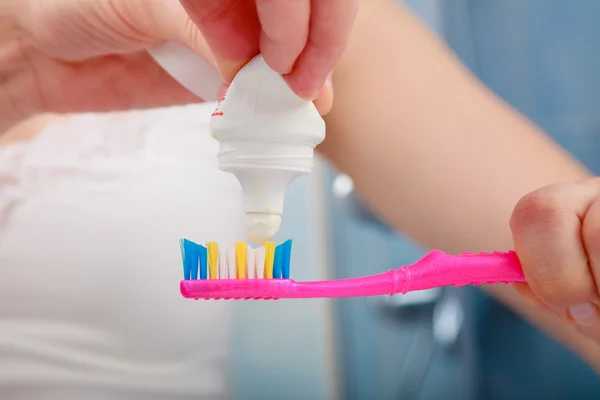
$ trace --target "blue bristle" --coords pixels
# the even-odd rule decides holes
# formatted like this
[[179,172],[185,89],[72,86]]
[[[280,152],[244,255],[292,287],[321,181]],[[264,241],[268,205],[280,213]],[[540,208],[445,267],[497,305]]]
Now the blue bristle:
[[273,267],[273,279],[277,279],[282,277],[282,265],[283,257],[282,257],[284,249],[283,250],[283,245],[278,245],[275,249]]
[[189,266],[186,259],[185,244],[185,239],[180,239],[180,249],[182,257],[183,270],[184,274],[184,280],[189,280]]
[[198,244],[197,246],[199,258],[200,279],[204,280],[208,278],[208,259],[207,248],[203,246]]
[[198,268],[197,265],[197,251],[196,249],[197,245],[193,242],[187,239],[182,239],[180,242],[182,254],[184,270],[184,279],[187,280],[193,279],[197,279]]
[[198,245],[194,242],[190,242],[190,246],[187,252],[188,253],[190,253],[188,257],[190,265],[190,269],[191,273],[190,279],[194,280],[198,279]]
[[281,260],[282,272],[281,277],[284,279],[290,279],[290,264],[291,258],[292,242],[293,241],[289,240],[280,245],[282,248],[282,262]]

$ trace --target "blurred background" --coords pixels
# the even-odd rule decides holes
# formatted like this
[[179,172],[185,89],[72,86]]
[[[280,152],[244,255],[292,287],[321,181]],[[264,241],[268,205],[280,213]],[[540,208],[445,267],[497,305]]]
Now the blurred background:
[[[588,367],[562,347],[527,324],[498,303],[472,288],[423,291],[410,296],[332,301],[283,301],[268,303],[241,302],[235,335],[234,400],[270,399],[357,399],[445,400],[489,399],[510,400],[596,398],[598,379]],[[594,171],[600,168],[597,161],[600,96],[600,57],[597,49],[599,1],[527,0],[486,1],[482,0],[406,0],[408,5],[442,36],[467,65],[492,89],[537,123]],[[308,280],[368,275],[416,261],[424,251],[374,218],[361,204],[350,179],[321,161],[315,173],[294,183],[287,197],[286,217],[279,239],[293,237],[295,278]],[[267,334],[274,331],[285,340],[273,341]]]

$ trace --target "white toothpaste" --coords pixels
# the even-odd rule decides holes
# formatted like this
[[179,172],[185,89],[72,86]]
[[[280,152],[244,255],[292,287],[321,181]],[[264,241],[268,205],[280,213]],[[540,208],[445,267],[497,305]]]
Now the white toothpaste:
[[263,246],[259,246],[261,247],[255,249],[254,253],[255,257],[256,277],[257,279],[261,279],[264,278],[265,262],[266,254],[265,247]]
[[247,277],[248,279],[252,279],[256,278],[255,257],[254,253],[254,249],[249,245],[247,247]]

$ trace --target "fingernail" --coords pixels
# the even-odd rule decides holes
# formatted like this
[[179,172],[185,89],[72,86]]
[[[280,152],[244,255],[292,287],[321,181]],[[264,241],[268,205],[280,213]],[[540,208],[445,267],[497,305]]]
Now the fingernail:
[[314,101],[322,93],[322,89],[324,88],[328,90],[329,92],[333,93],[333,85],[331,80],[327,79],[323,87],[313,92],[308,93],[308,94],[301,93],[300,96],[303,99],[309,101]]
[[309,94],[301,93],[300,96],[303,100],[310,101],[314,101],[318,96],[320,92],[320,90],[316,90],[316,91],[308,93]]
[[242,64],[241,63],[222,59],[218,59],[217,64],[222,77],[226,83],[230,83],[235,76],[239,70]]
[[332,93],[333,91],[333,84],[332,77],[333,76],[329,75],[326,80],[325,85]]
[[220,88],[217,94],[217,97],[221,102],[225,96],[228,89],[230,85],[228,84],[223,84]]
[[585,303],[575,306],[569,307],[569,312],[574,321],[578,324],[582,326],[592,326],[596,324],[600,318],[598,314],[598,308],[595,304],[591,303]]

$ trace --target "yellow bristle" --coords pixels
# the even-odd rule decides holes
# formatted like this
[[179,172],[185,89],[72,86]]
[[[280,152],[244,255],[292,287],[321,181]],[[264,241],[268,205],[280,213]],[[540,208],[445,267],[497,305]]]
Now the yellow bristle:
[[209,279],[218,279],[219,254],[218,244],[214,242],[207,243],[208,257],[209,275]]
[[247,243],[240,242],[235,244],[236,262],[236,273],[237,279],[246,279],[247,273],[246,274],[247,268]]
[[275,250],[275,242],[265,242],[263,246],[265,247],[265,255],[264,278],[267,279],[273,279],[273,270]]

